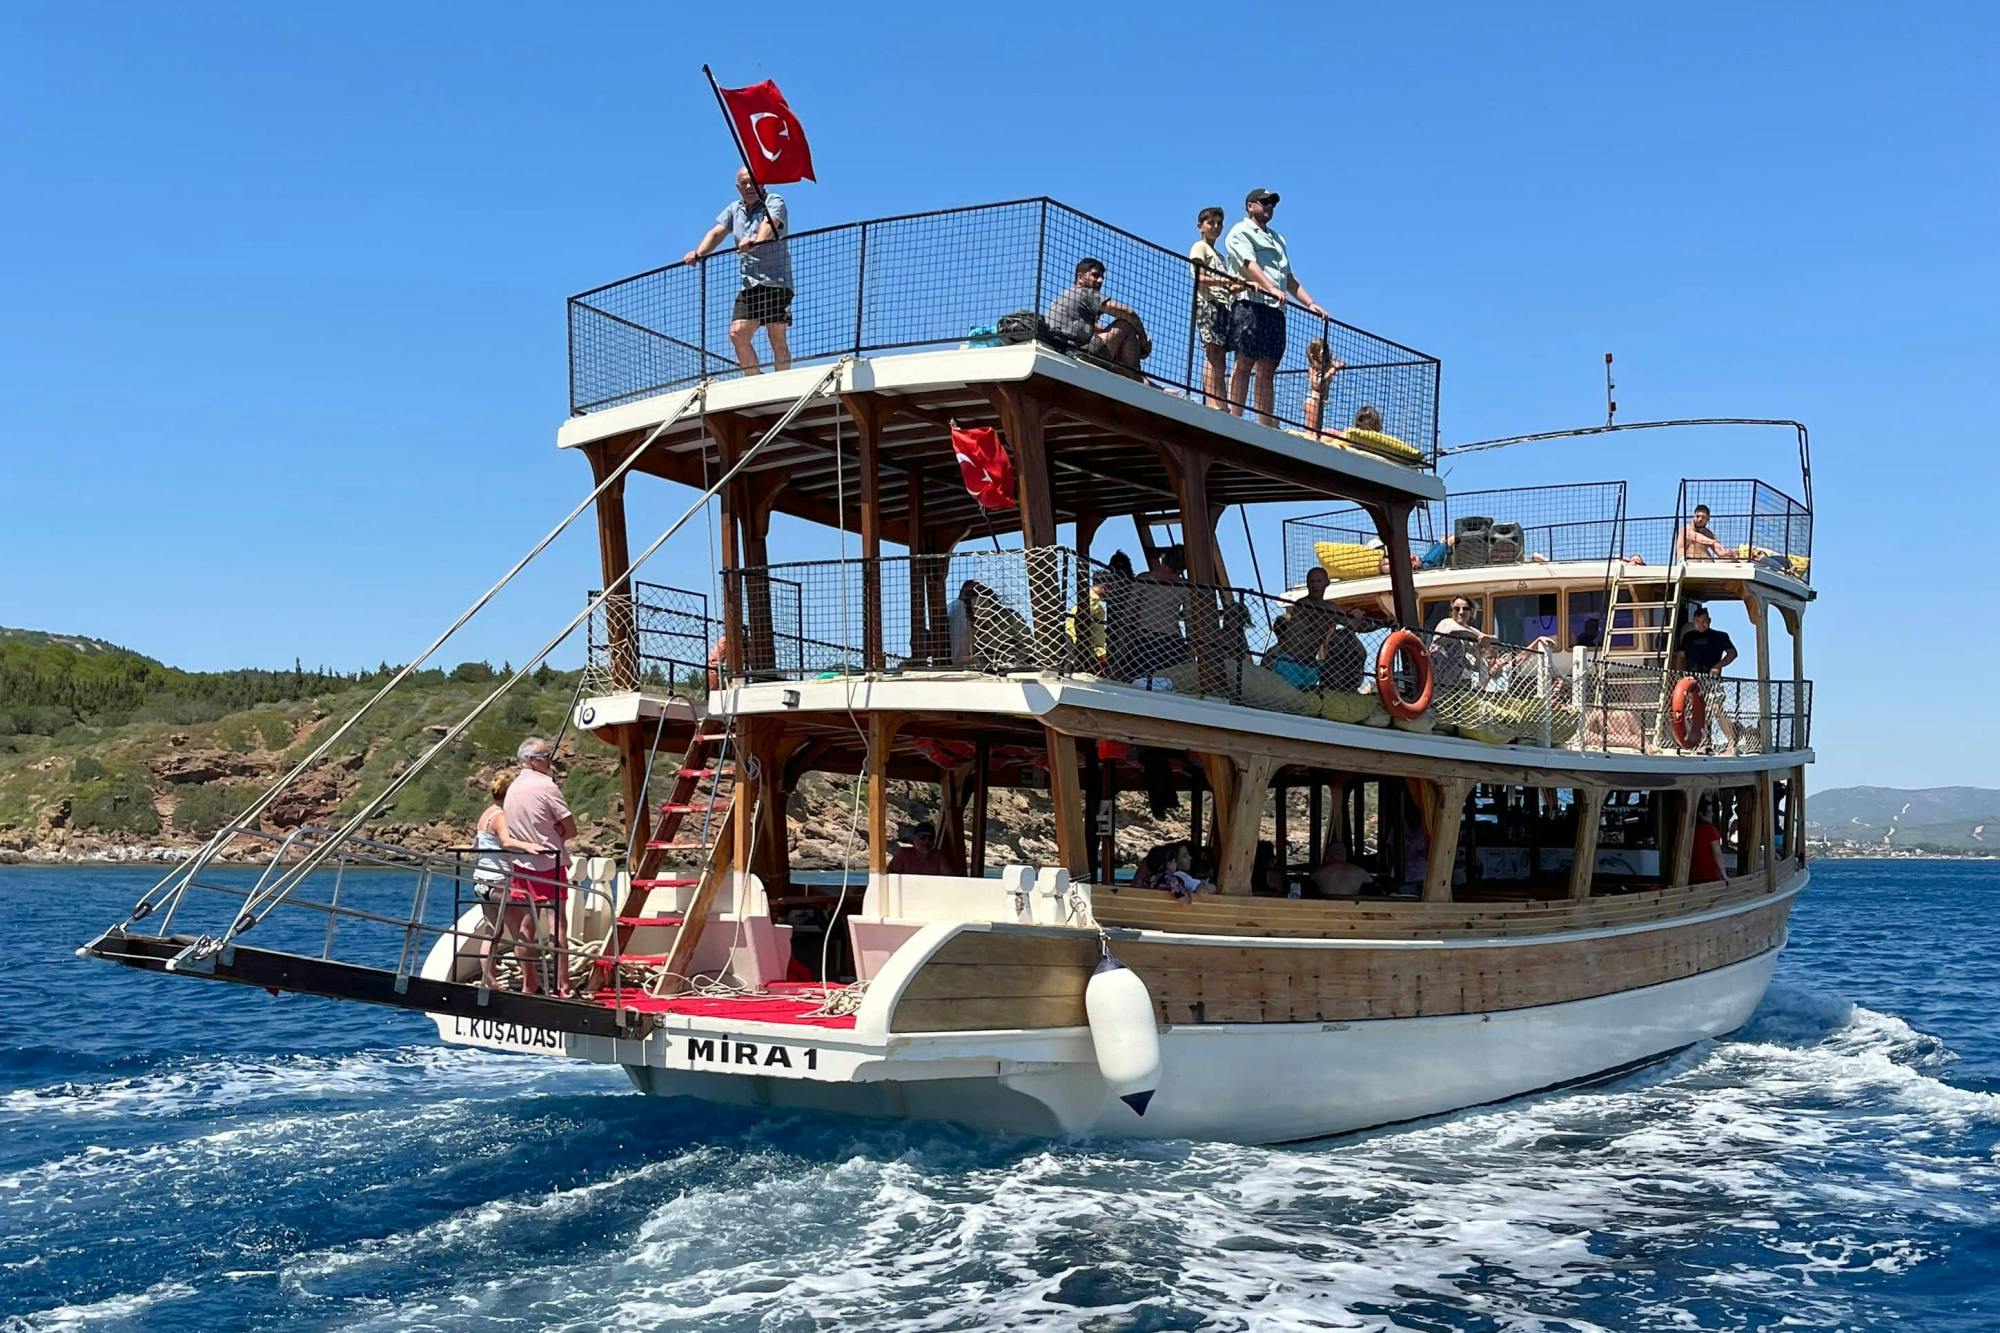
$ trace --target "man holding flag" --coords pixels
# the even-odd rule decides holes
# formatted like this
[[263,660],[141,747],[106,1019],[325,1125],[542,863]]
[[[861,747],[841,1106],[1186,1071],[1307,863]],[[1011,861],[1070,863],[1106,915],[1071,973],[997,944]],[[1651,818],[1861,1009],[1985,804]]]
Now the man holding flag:
[[742,284],[735,301],[729,335],[742,369],[752,375],[760,372],[753,336],[760,327],[765,330],[774,370],[783,371],[791,365],[788,338],[794,287],[788,243],[788,216],[783,198],[766,190],[769,185],[815,179],[809,145],[797,118],[773,81],[740,88],[721,88],[706,65],[702,66],[745,164],[736,176],[737,199],[721,212],[712,228],[682,262],[694,264],[731,237],[741,258]]
[[787,241],[788,221],[785,202],[778,194],[762,191],[746,167],[735,177],[738,196],[721,213],[712,227],[683,259],[692,264],[716,249],[726,237],[731,237],[741,258],[742,285],[735,299],[729,336],[742,369],[751,375],[761,371],[753,340],[759,327],[765,330],[774,370],[783,371],[790,365],[788,335],[794,291],[792,271]]

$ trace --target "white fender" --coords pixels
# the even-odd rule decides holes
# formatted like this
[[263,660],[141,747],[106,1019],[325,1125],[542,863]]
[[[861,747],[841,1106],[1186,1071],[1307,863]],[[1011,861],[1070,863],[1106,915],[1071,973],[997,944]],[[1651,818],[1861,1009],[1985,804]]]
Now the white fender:
[[1087,985],[1085,1001],[1089,1027],[1100,1072],[1110,1089],[1143,1117],[1161,1078],[1161,1052],[1153,1002],[1142,979],[1108,954],[1099,963]]

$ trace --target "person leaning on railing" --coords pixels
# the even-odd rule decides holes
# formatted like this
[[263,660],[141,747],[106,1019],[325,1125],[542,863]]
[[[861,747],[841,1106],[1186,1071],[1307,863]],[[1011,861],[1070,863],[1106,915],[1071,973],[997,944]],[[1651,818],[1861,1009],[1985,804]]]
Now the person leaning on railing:
[[1198,214],[1198,236],[1188,253],[1195,273],[1195,324],[1204,355],[1203,392],[1206,406],[1227,409],[1226,381],[1233,303],[1245,286],[1228,254],[1215,248],[1224,228],[1225,214],[1221,206],[1209,206]]
[[795,287],[788,247],[788,212],[783,198],[772,192],[760,192],[747,169],[739,169],[736,179],[737,196],[718,216],[714,224],[682,261],[692,265],[716,249],[726,236],[733,238],[741,260],[741,287],[736,297],[728,333],[742,369],[752,375],[760,372],[753,335],[762,327],[769,345],[774,370],[783,371],[790,366],[788,335]]
[[1690,627],[1683,631],[1675,645],[1672,660],[1672,670],[1693,674],[1703,699],[1708,720],[1716,726],[1725,739],[1725,753],[1734,754],[1738,743],[1737,729],[1726,708],[1726,688],[1720,677],[1723,670],[1738,658],[1738,652],[1727,632],[1713,628],[1708,607],[1698,603],[1689,607]]
[[1253,374],[1255,378],[1255,408],[1263,424],[1274,425],[1274,374],[1286,348],[1285,306],[1291,298],[1322,319],[1328,317],[1293,275],[1286,239],[1270,225],[1281,196],[1262,188],[1250,191],[1245,200],[1246,216],[1229,230],[1224,248],[1247,284],[1232,306],[1232,349],[1238,356],[1230,378],[1230,411],[1242,415]]

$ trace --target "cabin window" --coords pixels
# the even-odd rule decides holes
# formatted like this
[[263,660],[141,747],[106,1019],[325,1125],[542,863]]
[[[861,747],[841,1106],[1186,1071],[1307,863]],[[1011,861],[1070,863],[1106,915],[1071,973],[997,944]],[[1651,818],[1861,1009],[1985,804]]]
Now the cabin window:
[[1562,646],[1595,648],[1601,645],[1605,595],[1602,590],[1572,590],[1567,593],[1566,623],[1567,637]]
[[1559,598],[1556,593],[1500,595],[1493,599],[1492,616],[1492,633],[1504,643],[1528,646],[1541,638],[1555,638],[1559,631],[1558,604]]
[[1426,631],[1435,630],[1436,626],[1449,615],[1451,603],[1456,600],[1465,600],[1471,603],[1471,622],[1474,628],[1484,628],[1486,621],[1483,596],[1462,594],[1455,594],[1448,597],[1426,600],[1420,603],[1421,620]]

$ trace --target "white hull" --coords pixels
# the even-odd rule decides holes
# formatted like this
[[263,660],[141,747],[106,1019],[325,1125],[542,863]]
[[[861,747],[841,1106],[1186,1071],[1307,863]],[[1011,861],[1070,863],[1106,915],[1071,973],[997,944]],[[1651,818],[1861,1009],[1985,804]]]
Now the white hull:
[[1738,963],[1659,985],[1571,1002],[1485,1014],[1333,1023],[1175,1025],[1161,1031],[1164,1077],[1143,1118],[1115,1098],[1096,1071],[1086,1028],[1022,1033],[961,1033],[873,1039],[851,1032],[708,1020],[675,1020],[642,1042],[479,1030],[460,1020],[438,1017],[442,1035],[455,1042],[621,1063],[642,1092],[725,1103],[952,1122],[999,1133],[1208,1139],[1260,1143],[1307,1139],[1424,1117],[1592,1078],[1734,1030],[1746,1022],[1767,988],[1778,949]]

